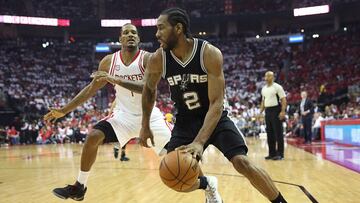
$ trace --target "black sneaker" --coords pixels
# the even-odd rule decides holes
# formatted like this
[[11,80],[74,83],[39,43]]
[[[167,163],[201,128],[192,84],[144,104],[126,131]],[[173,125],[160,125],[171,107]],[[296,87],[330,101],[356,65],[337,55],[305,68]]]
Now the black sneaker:
[[126,156],[125,149],[124,151],[122,148],[121,153],[120,161],[128,161],[131,160],[127,157]]
[[114,158],[117,159],[119,154],[119,148],[115,147],[113,149],[114,154]]
[[122,150],[120,161],[127,161],[131,160],[127,157],[126,156],[125,152],[123,151]]
[[274,158],[276,156],[267,156],[266,155],[265,160],[270,160]]
[[282,156],[276,156],[271,159],[273,160],[283,160],[285,158]]
[[124,156],[120,158],[120,161],[129,161],[130,159],[128,157]]
[[56,188],[53,190],[53,194],[58,197],[63,199],[67,199],[70,198],[76,201],[82,201],[86,192],[87,188],[83,185],[78,182],[77,182],[73,185],[67,185],[66,187],[62,188]]

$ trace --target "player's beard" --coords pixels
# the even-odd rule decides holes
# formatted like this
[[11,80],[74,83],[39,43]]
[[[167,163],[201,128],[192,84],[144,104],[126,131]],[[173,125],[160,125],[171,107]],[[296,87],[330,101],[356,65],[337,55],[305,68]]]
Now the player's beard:
[[169,51],[175,48],[176,44],[177,44],[178,38],[177,38],[175,33],[173,29],[171,34],[169,34],[168,40],[164,43],[166,43],[165,51]]
[[135,50],[137,47],[138,46],[132,45],[128,45],[127,47],[126,45],[126,50],[130,52]]

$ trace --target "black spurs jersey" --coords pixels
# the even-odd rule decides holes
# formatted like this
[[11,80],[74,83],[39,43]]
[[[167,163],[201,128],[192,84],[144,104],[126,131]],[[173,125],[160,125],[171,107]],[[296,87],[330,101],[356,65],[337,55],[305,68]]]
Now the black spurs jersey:
[[209,108],[208,87],[208,80],[206,68],[204,67],[203,54],[205,46],[208,42],[200,39],[194,38],[194,43],[191,55],[187,61],[183,62],[176,57],[171,51],[163,51],[163,73],[162,77],[167,81],[170,87],[171,98],[175,103],[179,116],[205,116]]

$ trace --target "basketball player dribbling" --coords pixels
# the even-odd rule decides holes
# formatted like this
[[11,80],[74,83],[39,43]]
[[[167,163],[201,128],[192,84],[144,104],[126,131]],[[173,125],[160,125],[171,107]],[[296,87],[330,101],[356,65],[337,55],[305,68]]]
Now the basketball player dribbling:
[[[223,109],[223,104],[225,84],[223,70],[223,58],[220,50],[206,41],[200,39],[192,38],[189,29],[189,18],[185,10],[177,8],[170,8],[162,12],[157,20],[157,30],[156,34],[161,46],[149,59],[145,75],[147,79],[144,85],[142,96],[143,117],[140,141],[143,146],[148,147],[147,140],[153,137],[151,125],[151,113],[154,105],[157,85],[161,77],[167,80],[170,87],[171,97],[178,111],[175,125],[172,132],[172,136],[167,146],[168,153],[177,149],[186,153],[190,153],[200,160],[204,149],[211,143],[218,148],[231,163],[238,172],[246,177],[257,190],[272,202],[282,203],[286,202],[267,173],[250,162],[246,155],[248,151],[244,138]],[[198,181],[187,192],[199,189],[204,189],[206,194],[206,202],[219,203],[223,201],[217,189],[217,179],[204,177],[201,171]]]
[[[64,116],[89,99],[101,88],[105,86],[107,82],[115,84],[116,96],[115,100],[116,104],[114,108],[113,113],[106,117],[95,125],[87,137],[82,151],[80,171],[75,184],[60,188],[56,188],[52,191],[56,196],[64,199],[71,198],[78,201],[83,200],[87,189],[87,182],[90,170],[96,158],[98,147],[103,143],[119,141],[120,145],[124,145],[132,138],[138,136],[141,125],[141,117],[142,113],[141,104],[141,92],[143,88],[144,80],[144,73],[150,53],[140,50],[138,46],[140,41],[136,27],[131,24],[127,24],[122,27],[119,40],[122,46],[121,51],[108,55],[102,59],[99,65],[98,72],[92,74],[93,79],[91,83],[84,88],[75,98],[62,108],[58,109],[53,109],[43,117],[47,121],[51,121]],[[157,142],[156,152],[160,152],[163,148],[170,138],[171,132],[162,114],[157,107],[151,115],[151,126],[156,134],[156,138],[151,138],[152,143]]]

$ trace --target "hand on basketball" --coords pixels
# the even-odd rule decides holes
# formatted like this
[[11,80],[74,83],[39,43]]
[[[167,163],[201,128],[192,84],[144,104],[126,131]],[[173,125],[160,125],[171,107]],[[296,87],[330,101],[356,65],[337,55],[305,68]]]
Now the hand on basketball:
[[150,139],[152,146],[155,146],[153,133],[152,132],[150,128],[142,127],[140,131],[140,137],[139,135],[140,141],[140,145],[145,147],[150,148],[150,147],[147,143],[147,141],[150,137]]
[[97,71],[93,73],[92,73],[90,77],[94,79],[99,82],[107,81],[108,82],[112,84],[117,84],[117,80],[116,77],[112,76],[106,72],[104,71]]
[[44,116],[44,120],[50,122],[55,122],[57,119],[62,117],[66,115],[65,114],[62,109],[51,109],[50,112],[49,112]]
[[197,159],[198,161],[201,160],[203,152],[203,145],[197,142],[193,142],[188,145],[184,145],[177,148],[175,149],[183,152],[181,153],[189,153],[193,155],[193,158]]

